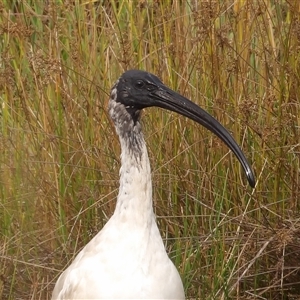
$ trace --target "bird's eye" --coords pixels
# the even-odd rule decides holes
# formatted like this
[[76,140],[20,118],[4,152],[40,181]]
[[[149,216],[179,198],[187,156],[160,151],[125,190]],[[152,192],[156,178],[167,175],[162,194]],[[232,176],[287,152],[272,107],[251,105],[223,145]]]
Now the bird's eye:
[[138,80],[137,82],[136,80],[135,86],[138,88],[142,88],[144,86],[144,82],[142,80]]

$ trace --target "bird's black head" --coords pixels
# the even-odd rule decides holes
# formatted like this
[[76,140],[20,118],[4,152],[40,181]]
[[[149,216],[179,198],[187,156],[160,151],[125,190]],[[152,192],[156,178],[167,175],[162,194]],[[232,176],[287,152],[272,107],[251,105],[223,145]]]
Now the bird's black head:
[[251,186],[255,187],[255,178],[252,170],[243,153],[231,135],[218,121],[197,105],[186,98],[167,87],[154,75],[145,71],[135,70],[129,70],[122,75],[111,90],[110,111],[111,116],[118,128],[122,128],[122,131],[125,132],[133,128],[129,123],[136,124],[140,114],[140,110],[147,107],[155,106],[176,112],[189,118],[204,126],[219,137],[235,154],[244,168],[246,175]]
[[120,103],[124,105],[126,109],[133,110],[140,110],[144,108],[156,105],[155,97],[155,93],[164,87],[165,87],[158,77],[150,73],[144,71],[138,70],[130,70],[123,73],[113,88],[112,93],[116,92],[116,97],[115,101]]

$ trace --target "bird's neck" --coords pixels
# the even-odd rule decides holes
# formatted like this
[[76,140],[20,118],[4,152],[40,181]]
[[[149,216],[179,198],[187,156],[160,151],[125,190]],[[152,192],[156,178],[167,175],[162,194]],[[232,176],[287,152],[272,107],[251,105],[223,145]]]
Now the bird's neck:
[[141,130],[141,126],[138,121],[134,122],[131,118],[123,122],[123,124],[115,123],[117,132],[119,136],[121,147],[120,187],[114,216],[120,218],[121,222],[133,224],[135,226],[150,226],[154,220],[154,216],[152,204],[152,187],[150,163],[143,134]]

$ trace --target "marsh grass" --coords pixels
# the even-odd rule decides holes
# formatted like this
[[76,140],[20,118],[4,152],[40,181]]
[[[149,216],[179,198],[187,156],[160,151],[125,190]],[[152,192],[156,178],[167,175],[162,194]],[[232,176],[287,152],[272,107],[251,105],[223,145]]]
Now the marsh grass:
[[118,188],[119,144],[106,110],[110,87],[123,71],[130,68],[144,69],[156,74],[169,86],[202,106],[230,130],[253,165],[257,178],[256,189],[251,190],[236,159],[218,139],[190,120],[154,108],[144,111],[143,124],[153,171],[154,205],[159,226],[169,253],[182,275],[187,297],[193,299],[300,299],[299,186],[299,132],[300,120],[299,89],[300,5],[298,1],[269,0],[161,1],[116,0],[106,1],[4,1],[0,5],[0,121],[0,223],[0,299],[50,299],[54,284],[59,274],[74,258],[77,252],[98,232],[113,213]]

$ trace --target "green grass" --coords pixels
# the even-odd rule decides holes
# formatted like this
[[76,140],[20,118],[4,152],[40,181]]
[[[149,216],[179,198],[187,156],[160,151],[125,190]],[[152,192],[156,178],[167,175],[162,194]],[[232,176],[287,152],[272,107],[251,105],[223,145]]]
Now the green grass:
[[157,74],[168,86],[189,98],[208,111],[230,130],[253,165],[257,178],[257,187],[251,190],[236,159],[218,139],[200,126],[178,115],[152,108],[144,111],[143,124],[153,171],[154,203],[160,229],[171,257],[182,274],[187,297],[193,299],[296,299],[300,298],[299,215],[300,184],[299,143],[300,139],[299,58],[300,4],[296,1],[273,0],[159,1],[126,0],[96,1],[47,1],[2,1],[0,8],[0,256],[0,299],[49,299],[58,274],[74,259],[77,252],[99,231],[113,213],[118,187],[120,160],[119,142],[106,111],[110,88],[125,69],[138,68]]

